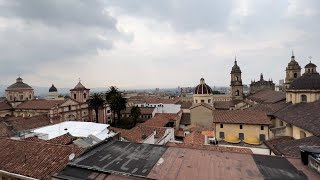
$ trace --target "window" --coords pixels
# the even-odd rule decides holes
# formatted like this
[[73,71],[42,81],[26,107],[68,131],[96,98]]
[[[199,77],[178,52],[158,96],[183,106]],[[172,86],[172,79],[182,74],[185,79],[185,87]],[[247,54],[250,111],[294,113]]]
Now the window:
[[195,100],[196,103],[198,103],[198,100]]
[[29,95],[29,99],[32,99],[31,96],[32,95]]
[[201,99],[201,103],[204,103],[206,101],[202,100]]
[[239,90],[236,90],[236,96],[239,96],[240,94]]
[[19,96],[20,100],[23,100],[23,95],[21,95]]
[[211,103],[211,99],[210,100],[209,98],[208,103]]
[[294,78],[297,78],[297,73],[294,73]]
[[305,95],[301,95],[301,102],[307,102],[307,96]]
[[259,138],[261,142],[262,141],[265,141],[265,134],[260,134]]
[[107,113],[110,113],[110,110],[107,110]]
[[220,124],[220,128],[223,128],[223,124]]
[[239,133],[239,138],[240,140],[244,140],[244,133]]
[[74,99],[76,99],[76,94],[74,94]]
[[240,125],[240,129],[243,129],[243,125]]
[[112,119],[110,118],[112,117],[108,116],[108,120]]
[[83,94],[84,98],[85,100],[86,98],[86,93]]
[[224,138],[224,132],[220,132],[219,135],[220,138]]
[[238,76],[236,76],[236,81],[238,81]]
[[68,108],[69,112],[71,109],[71,105],[69,105]]
[[283,121],[280,121],[280,126],[284,126],[284,125]]
[[12,95],[10,95],[10,99],[12,102],[13,98]]
[[261,126],[261,130],[264,130],[264,126]]

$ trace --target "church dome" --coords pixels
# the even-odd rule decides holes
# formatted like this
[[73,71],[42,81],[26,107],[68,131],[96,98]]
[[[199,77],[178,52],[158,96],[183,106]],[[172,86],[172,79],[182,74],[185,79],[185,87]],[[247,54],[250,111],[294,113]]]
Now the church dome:
[[201,78],[200,80],[200,84],[197,86],[196,86],[194,90],[194,94],[211,94],[213,93],[212,90],[209,85],[206,84],[204,78]]
[[311,73],[307,74],[305,73],[300,77],[293,81],[289,88],[289,89],[294,90],[320,90],[320,75],[317,73]]
[[23,83],[23,79],[19,77],[16,79],[16,83],[13,84],[8,87],[7,86],[7,90],[23,89],[28,89],[32,90],[33,88],[27,84],[25,83]]
[[249,136],[245,138],[244,141],[245,143],[253,145],[257,145],[261,144],[259,140],[259,139],[254,136]]
[[307,68],[315,68],[318,67],[314,64],[310,62],[304,67]]
[[57,88],[52,84],[51,88],[50,86],[49,92],[57,92]]

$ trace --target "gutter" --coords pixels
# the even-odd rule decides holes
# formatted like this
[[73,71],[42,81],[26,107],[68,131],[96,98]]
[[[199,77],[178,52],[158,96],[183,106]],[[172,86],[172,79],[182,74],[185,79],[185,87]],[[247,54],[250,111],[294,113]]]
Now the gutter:
[[13,177],[25,180],[36,180],[38,179],[26,176],[13,173],[8,172],[3,170],[0,170],[0,174],[6,175],[12,177]]

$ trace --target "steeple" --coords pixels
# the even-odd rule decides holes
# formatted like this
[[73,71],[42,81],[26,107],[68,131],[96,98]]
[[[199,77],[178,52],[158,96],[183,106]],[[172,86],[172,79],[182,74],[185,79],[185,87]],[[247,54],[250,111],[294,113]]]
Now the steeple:
[[260,81],[263,81],[264,80],[262,72],[260,76]]

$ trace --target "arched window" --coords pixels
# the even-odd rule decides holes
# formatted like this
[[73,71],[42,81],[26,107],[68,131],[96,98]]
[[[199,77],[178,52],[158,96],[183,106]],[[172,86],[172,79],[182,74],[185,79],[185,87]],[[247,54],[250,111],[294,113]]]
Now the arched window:
[[297,78],[297,73],[294,73],[294,78]]
[[236,90],[236,96],[239,96],[240,94],[239,90]]
[[304,131],[300,131],[300,139],[303,138],[307,137],[306,136],[306,133]]
[[74,94],[74,99],[76,99],[76,94]]
[[307,102],[307,96],[305,95],[301,95],[301,102]]
[[201,99],[201,103],[204,103],[206,101],[202,100]]
[[236,77],[236,81],[240,80],[239,79],[237,75]]
[[208,99],[208,103],[211,103],[211,99]]
[[86,98],[86,93],[83,94],[84,98],[85,100]]
[[198,103],[198,100],[195,100],[195,103]]

